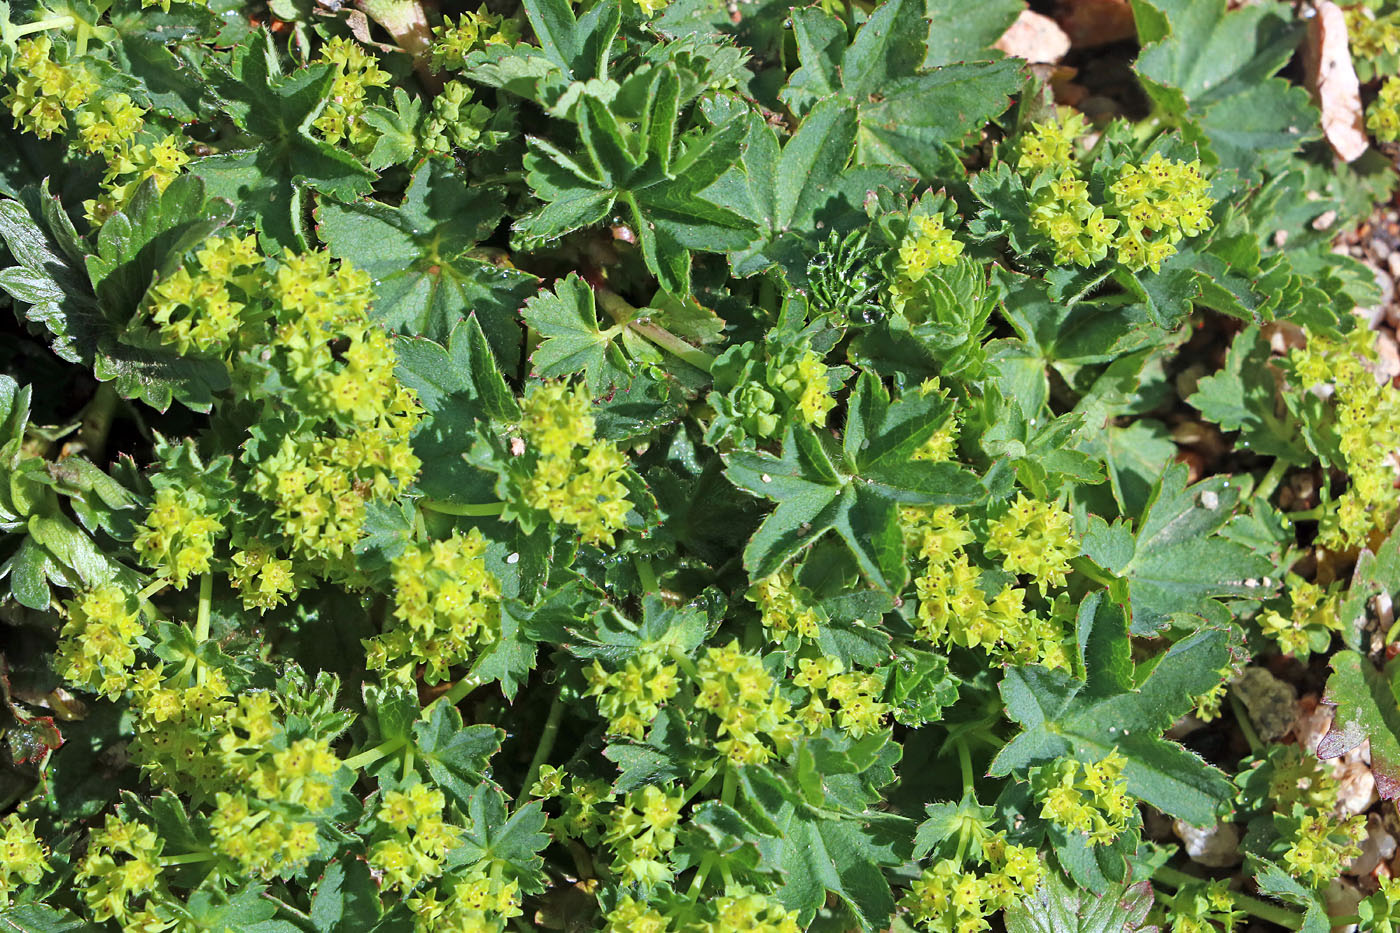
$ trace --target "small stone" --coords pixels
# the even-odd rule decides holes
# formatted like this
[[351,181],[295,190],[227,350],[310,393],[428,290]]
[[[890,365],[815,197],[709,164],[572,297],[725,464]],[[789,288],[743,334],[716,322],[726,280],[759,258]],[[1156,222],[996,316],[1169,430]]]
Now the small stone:
[[1240,830],[1233,823],[1223,822],[1207,828],[1196,827],[1178,818],[1173,824],[1173,831],[1182,842],[1185,852],[1192,861],[1210,868],[1232,867],[1242,862],[1242,855],[1239,849],[1241,838]]
[[1329,209],[1316,217],[1309,225],[1315,230],[1321,231],[1330,228],[1336,221],[1338,214],[1336,210]]
[[1393,278],[1400,278],[1400,253],[1393,252],[1386,259],[1387,268]]
[[1260,738],[1265,741],[1270,741],[1283,735],[1293,726],[1297,713],[1297,697],[1293,686],[1277,678],[1263,667],[1248,667],[1232,684],[1231,690],[1244,704]]
[[1027,9],[1022,11],[1012,25],[995,43],[993,47],[1012,57],[1022,58],[1033,64],[1051,64],[1059,61],[1070,49],[1070,38],[1052,18]]
[[1344,761],[1335,769],[1335,775],[1339,783],[1337,805],[1338,811],[1348,815],[1355,815],[1366,811],[1379,800],[1374,774],[1370,766],[1360,761]]

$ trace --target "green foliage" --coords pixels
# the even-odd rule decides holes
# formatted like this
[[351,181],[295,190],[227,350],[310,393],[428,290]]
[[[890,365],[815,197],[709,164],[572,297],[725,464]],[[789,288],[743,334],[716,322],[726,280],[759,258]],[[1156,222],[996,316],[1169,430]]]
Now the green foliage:
[[[534,929],[650,933],[828,930],[1053,933],[1227,929],[1243,914],[1312,931],[1329,927],[1322,892],[1356,854],[1365,819],[1335,813],[1338,782],[1298,746],[1257,740],[1252,689],[1316,655],[1329,661],[1334,724],[1317,755],[1335,759],[1367,742],[1381,795],[1400,789],[1398,662],[1378,657],[1400,576],[1393,464],[1400,414],[1356,309],[1380,305],[1369,269],[1330,247],[1394,187],[1384,158],[1337,166],[1319,146],[1319,116],[1288,68],[1305,27],[1292,5],[1133,0],[1141,90],[1124,89],[1113,120],[1049,107],[1056,88],[992,46],[1025,8],[1014,0],[716,4],[705,0],[522,0],[471,10],[400,0],[249,5],[238,0],[0,1],[0,301],[13,313],[0,352],[0,929],[401,933]],[[1242,884],[1198,883],[1154,826],[1162,818],[1242,827]],[[1400,889],[1386,884],[1356,908],[1378,931],[1394,926]],[[1384,10],[1352,33],[1391,69]],[[1390,136],[1387,90],[1372,125]]]

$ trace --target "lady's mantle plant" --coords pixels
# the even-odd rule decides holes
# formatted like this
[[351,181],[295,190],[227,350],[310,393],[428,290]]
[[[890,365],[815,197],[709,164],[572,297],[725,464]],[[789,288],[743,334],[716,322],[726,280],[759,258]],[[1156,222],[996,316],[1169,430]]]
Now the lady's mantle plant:
[[[1400,590],[1394,451],[1400,411],[1355,309],[1377,301],[1369,271],[1328,248],[1327,217],[1352,222],[1392,185],[1384,159],[1330,165],[1307,94],[1280,76],[1301,35],[1291,5],[1135,1],[1146,112],[1092,125],[993,43],[1020,11],[1018,2],[825,4],[528,0],[474,10],[385,0],[346,4],[18,0],[0,4],[0,285],[15,315],[0,381],[4,777],[0,789],[0,922],[17,930],[334,932],[542,929],[682,933],[769,930],[1235,930],[1247,915],[1293,928],[1328,929],[1322,890],[1357,856],[1365,820],[1337,810],[1337,779],[1310,751],[1258,739],[1237,675],[1275,656],[1330,656],[1336,724],[1317,752],[1332,759],[1367,740],[1382,796],[1400,793],[1394,663],[1378,667],[1371,598]],[[1236,879],[1201,876],[1157,830],[1161,815],[1200,827],[1238,823],[1246,862]],[[1355,909],[1366,930],[1394,928],[1400,889],[1384,877]],[[1233,448],[1194,476],[1178,443],[1217,428]],[[1190,715],[1249,737],[1250,753],[1180,737]],[[1357,7],[1358,40],[1384,44],[1388,19]]]

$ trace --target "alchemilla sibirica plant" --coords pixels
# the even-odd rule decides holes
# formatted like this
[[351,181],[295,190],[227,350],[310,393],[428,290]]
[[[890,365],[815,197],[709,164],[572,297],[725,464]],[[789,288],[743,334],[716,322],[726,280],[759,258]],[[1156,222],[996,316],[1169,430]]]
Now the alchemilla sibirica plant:
[[[1383,300],[1371,270],[1331,244],[1390,195],[1394,172],[1383,152],[1337,162],[1298,66],[1310,4],[1131,0],[1137,40],[1119,43],[1121,106],[1076,109],[1064,75],[992,48],[1025,8],[1021,0],[827,0],[809,7],[759,0],[496,0],[478,8],[404,0],[12,0],[0,3],[0,364],[0,928],[28,933],[322,933],[980,931],[1400,930],[1400,882],[1372,843],[1393,808],[1349,805],[1337,761],[1365,769],[1381,799],[1400,796],[1400,695],[1391,602],[1400,589],[1400,403],[1365,313]],[[1399,136],[1400,16],[1386,0],[1345,9],[1378,145]],[[1307,741],[1292,715],[1297,683],[1333,718]]]

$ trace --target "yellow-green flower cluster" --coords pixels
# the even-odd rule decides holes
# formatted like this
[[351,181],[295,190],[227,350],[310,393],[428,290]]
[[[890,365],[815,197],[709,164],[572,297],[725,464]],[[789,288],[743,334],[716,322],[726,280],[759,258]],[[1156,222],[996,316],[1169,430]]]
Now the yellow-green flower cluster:
[[8,108],[16,126],[21,130],[45,139],[67,128],[66,111],[72,111],[83,105],[98,89],[96,77],[80,62],[60,62],[55,60],[53,43],[49,37],[41,35],[20,40],[9,69],[10,89],[1,102]]
[[1336,510],[1325,515],[1320,525],[1318,544],[1336,551],[1368,545],[1373,534],[1389,530],[1397,506],[1396,472],[1390,460],[1391,452],[1400,448],[1400,397],[1367,367],[1377,359],[1369,330],[1359,328],[1342,340],[1333,340],[1313,334],[1305,347],[1291,352],[1291,363],[1301,390],[1314,390],[1330,385],[1339,448],[1344,460],[1350,487],[1338,498]]
[[389,831],[389,835],[371,846],[368,860],[371,867],[382,874],[382,884],[389,888],[408,891],[441,875],[447,854],[460,841],[461,829],[444,819],[445,799],[441,791],[420,783],[404,789],[385,792],[376,815]]
[[1036,182],[1038,192],[1032,201],[1031,224],[1053,246],[1055,263],[1089,266],[1106,260],[1112,251],[1116,262],[1133,271],[1160,269],[1161,263],[1176,253],[1179,240],[1199,235],[1212,225],[1209,184],[1201,174],[1199,161],[1186,162],[1168,159],[1155,152],[1144,162],[1123,164],[1108,189],[1109,201],[1095,204],[1080,168],[1072,157],[1074,135],[1039,123],[1023,143],[1018,167],[1027,177],[1054,171],[1053,180]]
[[1394,11],[1378,16],[1364,3],[1356,3],[1344,7],[1348,43],[1354,57],[1367,60],[1400,53],[1400,11]]
[[880,730],[892,707],[878,699],[884,685],[879,677],[869,672],[856,671],[844,672],[844,666],[838,658],[822,657],[814,659],[806,658],[798,660],[798,673],[791,678],[792,685],[810,690],[809,701],[797,710],[796,716],[809,733],[834,726],[856,739]]
[[411,682],[420,664],[425,682],[437,683],[448,678],[451,667],[468,663],[482,647],[497,641],[499,631],[500,584],[485,566],[486,541],[477,528],[463,534],[455,532],[445,540],[410,545],[393,561],[394,607],[395,624],[389,630],[366,643],[368,667],[378,670],[393,670],[400,679]]
[[814,641],[818,638],[821,616],[816,608],[806,601],[790,567],[786,567],[759,581],[750,590],[747,597],[759,607],[763,625],[773,643],[781,645],[794,631],[803,641]]
[[130,142],[145,126],[145,110],[136,104],[127,94],[118,92],[93,100],[74,114],[80,148],[90,154],[100,154],[106,157],[109,163],[116,160]]
[[36,820],[22,820],[17,813],[11,813],[0,819],[0,908],[10,905],[12,894],[22,886],[36,886],[50,867],[47,860],[48,850],[35,834]]
[[926,869],[911,885],[901,903],[920,927],[933,933],[978,933],[991,928],[989,918],[997,912],[1009,908],[1034,891],[1041,877],[1041,865],[1034,849],[1007,843],[1003,836],[994,836],[984,846],[983,859],[986,867],[979,873],[951,859],[939,859]]
[[898,271],[900,276],[909,283],[915,283],[921,280],[936,266],[952,266],[964,249],[964,244],[956,239],[946,225],[942,215],[922,215],[911,218],[908,229],[898,248]]
[[519,886],[517,881],[502,879],[497,873],[483,871],[476,865],[465,876],[448,878],[446,898],[439,897],[440,892],[430,889],[422,890],[404,901],[414,916],[416,933],[502,933],[511,919],[521,915]]
[[[215,811],[208,821],[217,851],[237,863],[241,871],[255,876],[270,877],[304,864],[319,848],[316,821],[301,816],[312,816],[324,810],[331,800],[330,782],[340,763],[325,744],[304,739],[275,754],[259,774],[258,790],[266,796],[220,791],[215,794]],[[274,777],[262,773],[272,768],[289,766],[290,773]]]
[[377,142],[378,133],[361,119],[369,105],[369,94],[373,89],[388,87],[391,76],[379,67],[378,60],[359,43],[350,38],[334,37],[322,47],[316,61],[333,66],[334,75],[326,107],[312,124],[326,141],[334,145],[341,145],[362,156],[367,155]]
[[1237,909],[1226,879],[1196,882],[1183,885],[1169,898],[1170,910],[1166,913],[1172,933],[1216,933],[1220,930],[1232,931],[1245,914]]
[[490,107],[473,99],[472,88],[464,81],[456,80],[447,83],[441,92],[433,98],[431,116],[424,120],[420,143],[425,151],[445,153],[454,148],[469,150],[480,148],[493,112]]
[[1291,575],[1287,579],[1291,607],[1287,617],[1272,608],[1260,614],[1258,621],[1261,630],[1278,644],[1281,652],[1305,660],[1315,650],[1323,650],[1333,634],[1342,632],[1343,624],[1338,611],[1341,593],[1334,587],[1326,588]]
[[737,933],[741,931],[752,931],[756,933],[799,933],[798,910],[786,910],[781,904],[761,893],[736,888],[728,891],[716,901],[716,919],[693,926],[694,933]]
[[1076,164],[1075,144],[1088,128],[1080,112],[1067,108],[1059,108],[1058,119],[1034,123],[1029,131],[1022,138],[1018,146],[1017,168],[1022,174],[1032,175],[1046,169],[1057,174],[1068,169],[1072,170]]
[[174,345],[183,353],[223,355],[229,350],[243,323],[241,316],[247,304],[234,298],[234,294],[254,292],[260,285],[255,269],[263,264],[254,235],[215,238],[196,253],[199,270],[193,273],[184,265],[148,289],[146,301],[164,342]]
[[435,40],[432,47],[432,63],[434,71],[447,70],[462,70],[465,66],[465,58],[470,52],[495,44],[513,44],[521,38],[519,25],[515,21],[491,12],[483,5],[475,12],[468,11],[460,15],[455,23],[450,16],[444,17],[444,23],[433,30]]
[[1042,805],[1040,815],[1065,831],[1085,834],[1087,843],[1092,846],[1112,843],[1126,828],[1132,816],[1136,801],[1126,793],[1126,780],[1121,776],[1127,760],[1115,750],[1098,762],[1086,763],[1064,758],[1031,770],[1031,784],[1033,792]]
[[325,739],[289,737],[284,720],[287,714],[279,695],[268,691],[245,692],[235,698],[223,672],[191,657],[181,670],[168,679],[162,666],[139,669],[132,677],[131,700],[137,734],[131,745],[132,756],[150,780],[177,792],[212,796],[217,808],[209,823],[216,853],[235,862],[244,873],[266,877],[298,867],[319,849],[316,818],[333,802],[335,780],[341,764]]
[[950,505],[931,508],[902,508],[901,524],[908,550],[927,563],[924,572],[915,579],[920,634],[931,642],[983,648],[996,656],[1022,663],[1039,663],[1052,667],[1066,667],[1069,660],[1064,648],[1065,633],[1058,621],[1025,607],[1025,589],[1006,585],[990,600],[981,585],[982,573],[971,561],[964,549],[976,539],[966,520]]
[[1094,204],[1089,196],[1087,183],[1066,171],[1047,186],[1035,199],[1032,206],[1031,219],[1033,226],[1049,240],[1054,250],[1054,261],[1058,264],[1093,265],[1106,259],[1121,222],[1105,214],[1103,206]]
[[664,663],[664,657],[654,650],[642,650],[624,663],[618,671],[609,673],[596,660],[586,672],[589,685],[585,695],[597,697],[598,711],[609,720],[608,732],[640,739],[665,704],[677,694],[681,685],[676,664]]
[[1114,245],[1119,263],[1134,272],[1148,267],[1157,272],[1162,262],[1176,252],[1176,243],[1184,238],[1198,236],[1212,225],[1210,211],[1215,202],[1209,195],[1209,183],[1201,176],[1199,159],[1189,163],[1165,159],[1160,153],[1155,153],[1142,165],[1125,164],[1110,188],[1115,210],[1124,228]]
[[78,866],[76,877],[82,888],[82,897],[96,922],[115,920],[126,930],[164,930],[173,924],[160,903],[162,865],[160,861],[165,842],[152,828],[140,822],[126,820],[109,813],[102,827],[94,829],[89,835],[87,853]]
[[130,682],[130,671],[135,665],[145,630],[136,601],[115,584],[103,584],[67,603],[68,619],[62,630],[54,659],[54,669],[68,684],[113,698],[124,693]]
[[764,669],[760,656],[742,651],[735,640],[722,647],[708,647],[697,666],[696,679],[698,690],[694,705],[718,719],[716,749],[736,765],[762,763],[773,757],[774,749],[784,752],[801,729],[791,714],[791,704],[778,694],[773,677]]
[[645,902],[636,900],[630,895],[624,895],[613,909],[606,915],[603,933],[675,933],[679,928],[673,925],[670,918]]
[[1393,142],[1400,138],[1400,77],[1388,77],[1383,83],[1376,99],[1367,110],[1367,127],[1378,142]]
[[611,867],[624,884],[656,885],[669,883],[674,876],[666,857],[676,844],[675,828],[679,821],[684,799],[680,794],[668,794],[652,784],[638,790],[630,791],[622,801],[610,811],[608,827],[602,839],[614,850],[615,857]]
[[191,159],[184,150],[182,138],[168,133],[154,142],[131,141],[124,147],[107,152],[108,163],[103,178],[104,191],[100,198],[84,200],[85,215],[93,224],[101,224],[112,214],[126,206],[139,185],[149,179],[154,179],[158,190],[163,191],[184,169]]
[[827,366],[819,356],[808,348],[784,348],[766,361],[761,372],[741,381],[733,394],[733,405],[744,431],[755,437],[770,438],[779,435],[794,415],[803,423],[815,426],[824,426],[827,414],[834,406]]
[[988,536],[985,547],[988,553],[1003,555],[1003,569],[1015,574],[1030,576],[1044,589],[1064,586],[1071,561],[1080,551],[1073,535],[1073,518],[1067,511],[1053,503],[1019,494],[1004,515],[988,522]]
[[627,459],[614,444],[594,439],[595,427],[589,395],[582,385],[571,387],[562,381],[534,385],[523,399],[520,427],[528,450],[536,455],[531,474],[520,483],[520,495],[528,508],[548,514],[553,521],[574,527],[585,543],[612,545],[616,533],[624,528],[631,505],[624,482]]
[[262,545],[254,545],[245,549],[235,550],[230,556],[229,583],[240,592],[244,608],[266,611],[284,603],[299,590],[300,585],[295,568],[290,560],[278,558],[274,552]]
[[209,572],[214,554],[214,543],[225,531],[224,524],[213,515],[214,507],[202,492],[189,486],[168,485],[157,489],[152,506],[145,521],[136,534],[133,544],[144,563],[154,568],[177,588],[184,588],[191,577]]
[[1310,812],[1296,806],[1294,815],[1275,814],[1275,822],[1282,825],[1281,837],[1288,846],[1282,858],[1291,875],[1316,887],[1323,887],[1341,875],[1346,865],[1362,854],[1358,844],[1366,835],[1366,818],[1364,813],[1342,818],[1330,812]]

